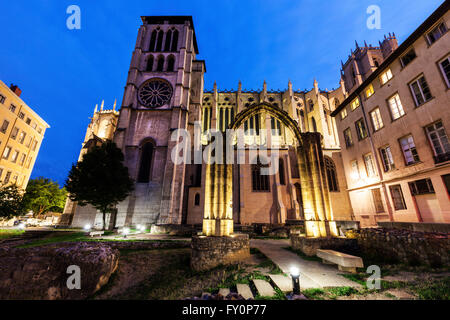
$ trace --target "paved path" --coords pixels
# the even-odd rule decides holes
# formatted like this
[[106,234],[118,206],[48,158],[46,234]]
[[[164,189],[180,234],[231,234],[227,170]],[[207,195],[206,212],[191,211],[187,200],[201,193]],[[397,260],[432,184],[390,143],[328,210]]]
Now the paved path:
[[314,288],[335,287],[344,286],[361,287],[358,283],[352,281],[340,275],[344,272],[338,270],[336,265],[326,265],[316,261],[311,261],[303,259],[296,254],[283,248],[290,246],[290,240],[273,240],[251,239],[251,247],[254,247],[258,249],[273,261],[284,272],[288,274],[291,267],[296,266],[300,271],[300,284],[301,288]]

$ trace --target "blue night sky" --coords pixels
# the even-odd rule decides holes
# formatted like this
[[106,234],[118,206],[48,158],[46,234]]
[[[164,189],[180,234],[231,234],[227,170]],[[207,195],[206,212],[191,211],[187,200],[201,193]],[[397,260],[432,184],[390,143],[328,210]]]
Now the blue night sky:
[[[200,55],[196,58],[206,60],[205,88],[210,89],[216,79],[219,89],[236,89],[240,79],[245,89],[259,89],[265,78],[269,89],[285,89],[290,78],[295,89],[311,88],[315,76],[321,89],[338,87],[341,58],[344,62],[356,40],[362,45],[365,39],[368,44],[378,45],[384,34],[394,32],[401,43],[444,1],[440,0],[329,0],[325,1],[301,0],[208,1],[182,0],[145,1],[77,0],[16,0],[0,2],[1,20],[0,79],[7,84],[15,83],[23,90],[22,99],[50,124],[31,177],[45,176],[57,181],[62,185],[72,164],[77,160],[86,129],[95,106],[105,99],[105,107],[111,107],[116,97],[120,107],[130,61],[142,15],[193,15]],[[81,30],[68,30],[66,26],[66,8],[73,3],[81,8]],[[374,4],[381,8],[381,30],[371,30],[366,27],[367,7]]]

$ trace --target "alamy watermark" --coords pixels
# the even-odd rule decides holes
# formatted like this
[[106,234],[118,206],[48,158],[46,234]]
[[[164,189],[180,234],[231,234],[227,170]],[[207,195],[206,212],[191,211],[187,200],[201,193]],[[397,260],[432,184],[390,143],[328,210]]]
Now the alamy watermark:
[[381,10],[379,6],[377,5],[371,5],[367,8],[366,13],[371,16],[369,16],[366,23],[368,29],[372,30],[375,29],[381,29]]
[[81,28],[81,10],[79,6],[75,5],[70,5],[69,7],[68,5],[66,12],[69,16],[66,21],[66,25],[69,30],[80,30]]
[[67,278],[66,285],[69,290],[80,290],[81,288],[81,270],[79,266],[75,265],[70,265],[67,269],[66,273],[71,275]]

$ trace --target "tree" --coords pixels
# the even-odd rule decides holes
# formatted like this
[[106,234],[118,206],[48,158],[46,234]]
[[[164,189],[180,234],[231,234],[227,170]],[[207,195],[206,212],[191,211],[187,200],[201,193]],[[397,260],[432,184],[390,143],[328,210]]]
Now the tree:
[[83,206],[90,204],[103,214],[103,231],[106,227],[106,212],[113,212],[117,204],[122,201],[133,191],[134,183],[130,177],[128,172],[128,168],[123,165],[124,156],[120,149],[112,142],[105,142],[99,147],[94,147],[84,155],[81,161],[72,166],[65,186],[72,201],[77,201],[79,205]]
[[67,192],[65,188],[61,189],[58,183],[54,182],[47,178],[39,177],[39,178],[30,180],[23,198],[23,206],[26,211],[32,210],[35,215],[41,215],[50,211],[59,212],[63,212]]
[[18,216],[23,213],[22,202],[22,191],[15,185],[6,185],[0,184],[0,218],[10,218],[14,216]]

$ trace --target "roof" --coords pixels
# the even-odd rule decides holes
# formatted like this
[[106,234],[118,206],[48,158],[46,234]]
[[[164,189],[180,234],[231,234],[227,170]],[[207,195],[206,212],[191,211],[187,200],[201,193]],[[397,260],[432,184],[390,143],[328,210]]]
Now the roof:
[[189,21],[192,28],[194,32],[193,33],[193,37],[195,53],[199,54],[198,48],[195,31],[193,20],[192,16],[141,16],[141,19],[143,23],[154,24],[164,24],[165,21],[168,21],[169,24],[183,24],[187,21]]
[[437,22],[450,8],[450,0],[445,0],[445,2],[428,17],[403,43],[386,59],[383,62],[360,86],[347,97],[331,114],[334,118],[339,112],[349,104],[372,82],[393,62],[409,49],[410,46],[417,40]]

